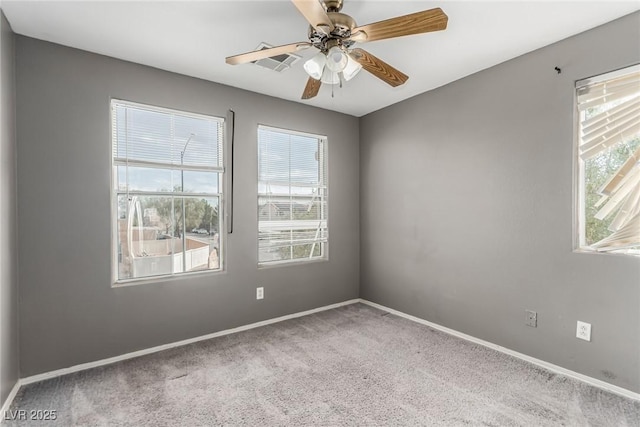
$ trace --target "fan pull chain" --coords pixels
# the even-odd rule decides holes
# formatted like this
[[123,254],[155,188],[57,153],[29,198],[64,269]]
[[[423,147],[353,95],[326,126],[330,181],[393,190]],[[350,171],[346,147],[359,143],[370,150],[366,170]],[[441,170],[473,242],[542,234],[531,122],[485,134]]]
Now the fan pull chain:
[[[343,85],[344,77],[342,72],[338,72],[340,73],[337,73],[339,80],[339,88],[342,89]],[[334,97],[334,90],[335,84],[332,84],[331,86],[332,90],[331,95],[333,99]]]

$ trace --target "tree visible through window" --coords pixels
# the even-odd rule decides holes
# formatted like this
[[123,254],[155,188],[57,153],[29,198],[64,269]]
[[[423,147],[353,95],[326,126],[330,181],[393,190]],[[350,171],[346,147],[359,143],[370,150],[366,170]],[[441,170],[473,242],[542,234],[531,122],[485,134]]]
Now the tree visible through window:
[[327,199],[326,138],[312,135],[260,126],[258,130],[258,181],[259,251],[258,258],[260,264],[306,260],[326,257],[328,233],[327,220]]
[[580,195],[579,211],[580,219],[580,248],[615,253],[622,253],[640,256],[640,66],[635,66],[579,82],[576,86],[579,117],[579,132],[578,151]]
[[222,156],[224,122],[220,118],[175,111],[114,100],[111,105],[113,153],[113,187],[115,208],[114,243],[117,259],[116,281],[217,269],[221,268],[221,207],[223,171]]

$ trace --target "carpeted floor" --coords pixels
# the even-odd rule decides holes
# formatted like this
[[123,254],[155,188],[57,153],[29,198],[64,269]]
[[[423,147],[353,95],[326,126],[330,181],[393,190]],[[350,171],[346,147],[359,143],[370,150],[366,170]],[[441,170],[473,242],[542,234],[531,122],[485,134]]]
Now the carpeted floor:
[[199,426],[232,425],[266,426],[343,425],[383,426],[410,425],[445,426],[473,425],[492,426],[640,426],[640,404],[556,374],[511,357],[361,304],[356,304],[103,367],[23,387],[10,410],[56,410],[57,421],[8,422],[7,426]]

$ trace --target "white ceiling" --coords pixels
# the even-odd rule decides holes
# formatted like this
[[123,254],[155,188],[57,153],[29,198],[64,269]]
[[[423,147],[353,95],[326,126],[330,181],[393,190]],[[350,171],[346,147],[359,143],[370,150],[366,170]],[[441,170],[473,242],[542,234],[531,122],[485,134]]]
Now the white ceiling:
[[250,64],[234,66],[225,64],[224,57],[256,49],[260,42],[277,45],[306,40],[307,23],[290,1],[100,1],[2,1],[1,6],[16,33],[269,95],[358,116],[366,114],[612,20],[640,9],[639,1],[450,1],[400,1],[346,0],[342,12],[351,15],[360,25],[440,6],[449,17],[448,29],[444,31],[375,42],[359,45],[411,77],[405,85],[392,88],[364,71],[341,88],[335,87],[333,98],[330,86],[323,85],[318,96],[308,101],[299,100],[307,78],[301,63],[316,52],[313,48],[300,53],[304,58],[282,74]]

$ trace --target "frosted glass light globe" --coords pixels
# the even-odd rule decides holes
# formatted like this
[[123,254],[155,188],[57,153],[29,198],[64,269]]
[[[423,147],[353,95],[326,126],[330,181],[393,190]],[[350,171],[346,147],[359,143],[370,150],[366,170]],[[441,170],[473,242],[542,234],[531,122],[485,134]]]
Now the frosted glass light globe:
[[324,53],[320,52],[304,63],[303,67],[310,77],[314,78],[316,81],[321,79],[326,62],[326,57]]
[[347,65],[348,61],[348,56],[339,46],[333,46],[327,53],[327,67],[332,71],[336,73],[343,71]]
[[343,71],[343,75],[346,81],[350,80],[357,75],[362,68],[362,65],[347,55],[348,59],[347,65],[346,66]]

